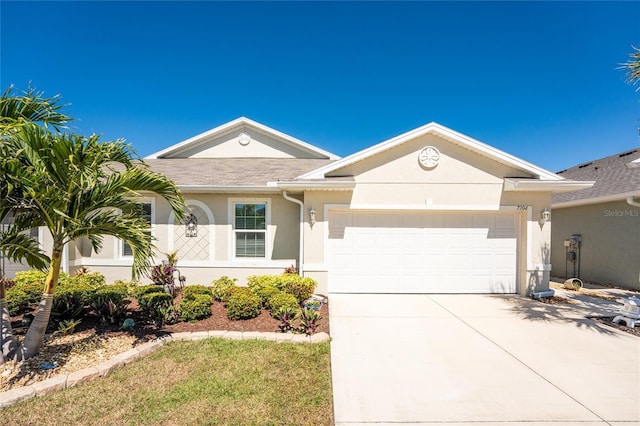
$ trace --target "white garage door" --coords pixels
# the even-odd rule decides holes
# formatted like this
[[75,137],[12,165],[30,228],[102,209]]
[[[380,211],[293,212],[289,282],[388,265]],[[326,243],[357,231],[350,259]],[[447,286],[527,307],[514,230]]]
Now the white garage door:
[[340,293],[516,293],[518,216],[512,212],[428,212],[330,211],[328,251],[329,265],[329,292]]

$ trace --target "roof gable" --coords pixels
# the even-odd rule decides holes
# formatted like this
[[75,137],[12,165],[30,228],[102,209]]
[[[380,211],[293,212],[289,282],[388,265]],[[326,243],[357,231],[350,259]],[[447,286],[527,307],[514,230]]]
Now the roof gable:
[[144,159],[213,158],[265,158],[338,159],[336,155],[244,117],[237,119],[200,134],[167,148],[149,155]]
[[302,179],[318,179],[335,174],[357,163],[374,157],[384,152],[427,135],[434,135],[480,155],[496,161],[510,168],[522,171],[526,175],[532,176],[538,179],[554,181],[564,180],[563,178],[551,172],[534,165],[498,149],[483,143],[439,124],[433,122],[426,125],[410,131],[355,153],[342,159],[298,177]]

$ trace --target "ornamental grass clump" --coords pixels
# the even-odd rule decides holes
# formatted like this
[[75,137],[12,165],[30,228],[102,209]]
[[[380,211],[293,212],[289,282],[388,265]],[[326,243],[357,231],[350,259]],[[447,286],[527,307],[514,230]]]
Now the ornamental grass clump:
[[262,305],[261,298],[254,294],[246,287],[236,287],[231,293],[226,304],[227,313],[227,317],[232,320],[238,320],[255,318],[260,314]]

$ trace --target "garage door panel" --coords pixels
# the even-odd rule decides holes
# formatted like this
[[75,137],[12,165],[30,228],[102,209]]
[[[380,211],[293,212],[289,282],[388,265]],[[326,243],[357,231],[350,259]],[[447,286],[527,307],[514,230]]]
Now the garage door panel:
[[486,212],[465,213],[383,212],[367,212],[337,211],[330,212],[329,225],[330,231],[328,249],[330,269],[329,284],[331,292],[360,292],[455,293],[514,293],[517,261],[517,216],[512,213]]

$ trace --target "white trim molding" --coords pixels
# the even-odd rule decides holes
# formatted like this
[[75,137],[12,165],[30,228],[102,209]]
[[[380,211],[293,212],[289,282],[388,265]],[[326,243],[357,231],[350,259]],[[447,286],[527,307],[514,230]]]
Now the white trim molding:
[[591,188],[595,183],[595,181],[580,181],[570,180],[554,181],[546,180],[526,179],[504,178],[504,185],[503,190],[506,192],[516,191],[539,192],[552,192],[554,193],[569,192],[578,190]]

